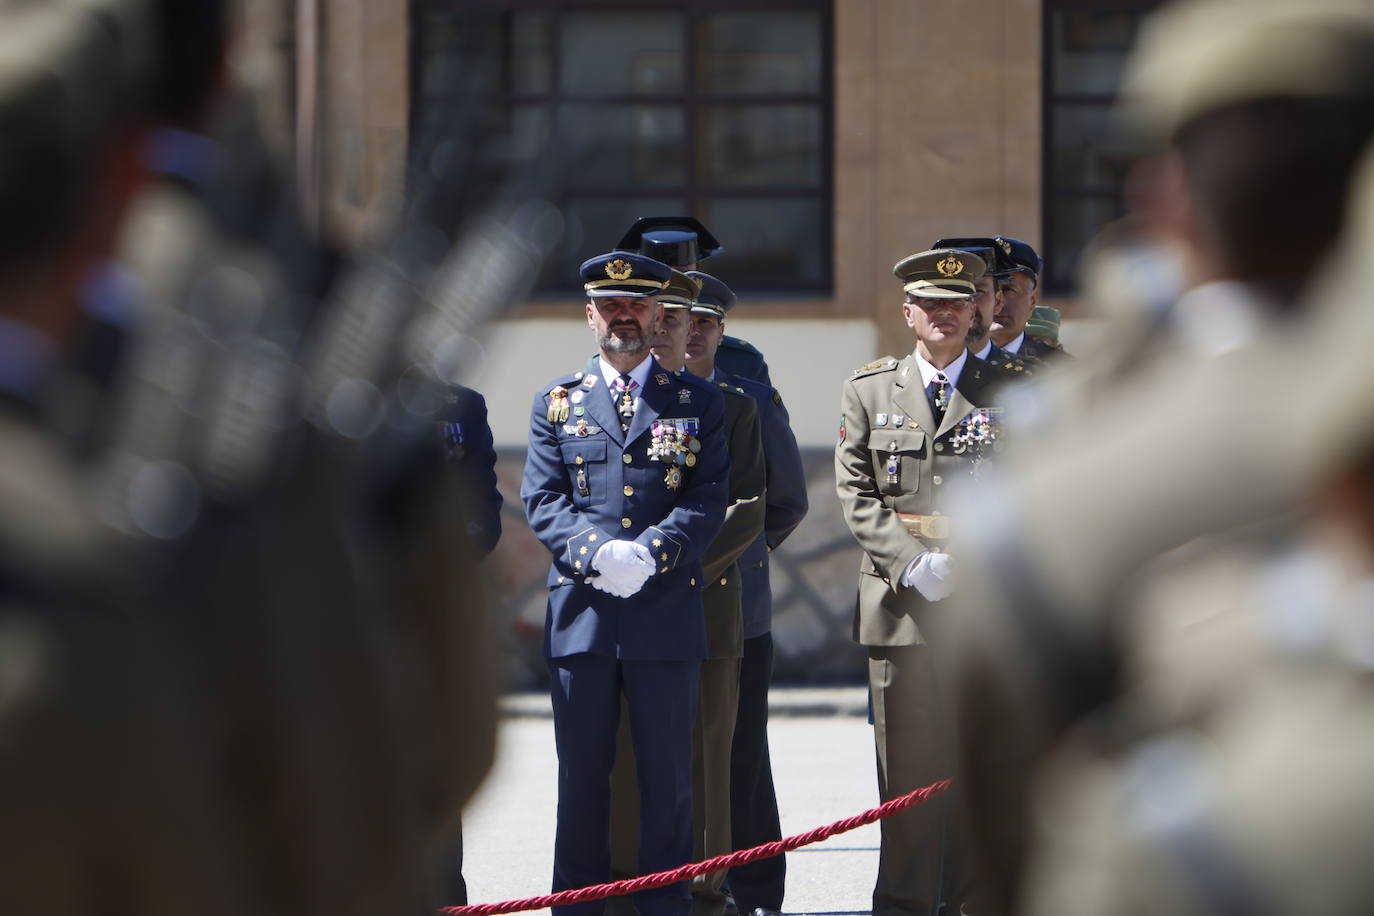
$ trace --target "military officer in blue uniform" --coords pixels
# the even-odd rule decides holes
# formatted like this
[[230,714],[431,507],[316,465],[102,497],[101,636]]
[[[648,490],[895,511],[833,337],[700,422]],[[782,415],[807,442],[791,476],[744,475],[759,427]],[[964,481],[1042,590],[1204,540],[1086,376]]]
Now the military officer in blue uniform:
[[[617,250],[638,252],[684,272],[696,271],[701,261],[724,250],[720,244],[701,222],[692,217],[680,216],[640,217],[618,243]],[[724,336],[717,354],[717,363],[731,374],[771,384],[768,368],[763,353],[743,339]]]
[[977,256],[987,265],[987,272],[975,280],[976,291],[972,301],[973,311],[967,343],[970,354],[988,363],[993,377],[1000,383],[1024,379],[1033,375],[1040,365],[1039,359],[1026,352],[1023,356],[1007,353],[992,340],[992,328],[995,314],[1002,308],[1002,297],[999,284],[1001,279],[1015,270],[1016,264],[993,237],[940,238],[930,248],[935,249],[950,248],[968,252]]
[[[701,283],[692,312],[692,327],[687,346],[689,372],[742,391],[756,402],[761,425],[766,486],[764,528],[739,558],[743,639],[738,688],[738,700],[730,755],[731,839],[735,849],[749,848],[782,838],[767,738],[768,691],[772,672],[771,605],[768,556],[800,523],[808,508],[804,467],[781,395],[769,384],[729,373],[719,363],[727,313],[735,306],[736,296],[726,284],[712,275],[693,271],[687,275]],[[780,855],[729,870],[729,888],[740,913],[756,916],[775,916],[783,905],[786,859]]]
[[997,345],[1013,356],[1054,359],[1064,355],[1063,349],[1053,347],[1036,340],[1025,333],[1026,324],[1038,302],[1038,284],[1044,261],[1028,242],[998,234],[993,241],[1002,254],[1011,261],[1011,269],[999,271],[997,280],[1000,299],[993,323],[992,338]]
[[[559,764],[559,796],[553,882],[554,891],[607,881],[610,875],[609,787],[622,694],[627,706],[641,792],[639,867],[644,874],[689,862],[692,851],[692,740],[701,660],[706,656],[701,556],[721,527],[727,499],[730,465],[723,437],[724,408],[720,391],[697,378],[664,371],[648,350],[661,311],[657,299],[671,275],[668,266],[635,253],[615,251],[586,261],[580,268],[587,294],[586,315],[600,351],[582,371],[556,379],[537,392],[531,416],[529,450],[521,492],[531,528],[552,554],[545,633]],[[690,902],[686,882],[636,895],[641,916],[685,916]],[[594,902],[563,908],[567,913],[601,914],[605,904]]]

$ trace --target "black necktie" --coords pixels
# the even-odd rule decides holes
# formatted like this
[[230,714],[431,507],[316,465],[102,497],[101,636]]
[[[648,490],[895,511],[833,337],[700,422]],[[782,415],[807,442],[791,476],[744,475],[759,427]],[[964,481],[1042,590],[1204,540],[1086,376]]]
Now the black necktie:
[[926,391],[936,425],[940,424],[948,405],[951,387],[942,372],[937,372],[927,387]]
[[622,374],[613,388],[618,392],[616,407],[621,419],[622,429],[627,431],[635,413],[635,406],[634,389],[638,387],[637,383],[627,374]]

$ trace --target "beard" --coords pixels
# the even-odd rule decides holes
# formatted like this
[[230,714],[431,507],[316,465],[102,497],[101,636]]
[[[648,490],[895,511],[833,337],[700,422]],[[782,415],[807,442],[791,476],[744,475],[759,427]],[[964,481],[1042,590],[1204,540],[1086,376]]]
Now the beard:
[[[633,336],[619,337],[610,329],[603,335],[598,335],[598,346],[602,351],[627,355],[633,355],[641,353],[647,350],[649,346],[648,340],[640,328],[635,326]],[[622,326],[617,330],[629,331],[629,326]]]
[[991,331],[990,323],[984,323],[980,315],[975,314],[972,321],[966,338],[971,341],[978,341]]

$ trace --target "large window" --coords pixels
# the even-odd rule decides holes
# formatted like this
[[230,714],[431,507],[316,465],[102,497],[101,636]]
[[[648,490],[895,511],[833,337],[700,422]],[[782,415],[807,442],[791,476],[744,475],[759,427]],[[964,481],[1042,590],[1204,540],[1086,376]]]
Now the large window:
[[[564,241],[547,268],[543,285],[548,290],[575,289],[577,263],[612,247],[637,216],[687,213],[699,217],[727,248],[706,266],[740,289],[764,292],[826,292],[830,288],[831,154],[830,0],[505,0],[486,28],[501,61],[492,94],[514,156],[528,168],[559,174],[558,199],[565,217]],[[442,111],[458,30],[477,0],[414,0],[417,128],[429,112]]]
[[1144,17],[1160,0],[1047,0],[1045,7],[1045,123],[1044,230],[1046,270],[1045,283],[1051,293],[1069,293],[1076,281],[1081,253],[1102,225],[1124,214],[1124,183],[1131,154],[1113,118],[1112,108],[1120,88],[1126,61]]

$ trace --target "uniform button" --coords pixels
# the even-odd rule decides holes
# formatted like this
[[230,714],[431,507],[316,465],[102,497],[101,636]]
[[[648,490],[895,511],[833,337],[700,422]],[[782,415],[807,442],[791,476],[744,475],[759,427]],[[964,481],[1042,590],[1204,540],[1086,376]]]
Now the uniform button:
[[632,496],[634,493],[634,487],[627,485],[623,489],[624,495],[628,496]]
[[631,455],[627,453],[628,454],[623,454],[622,459],[624,464],[630,464],[633,460]]
[[719,580],[719,584],[723,586],[727,584],[728,580],[724,577]]
[[578,455],[575,459],[575,463],[579,465],[584,464],[584,456]]
[[694,586],[697,584],[695,578],[691,578],[689,581],[690,585]]
[[630,518],[622,518],[621,523],[622,527],[627,529],[632,526],[632,522]]
[[944,443],[940,442],[936,442],[934,446],[935,451],[939,452],[943,452],[945,448]]
[[943,483],[943,479],[941,475],[933,475],[933,483],[936,485],[940,485]]
[[667,566],[665,566],[661,568],[660,572],[663,573],[667,573],[669,570]]
[[564,577],[560,576],[559,576],[557,580],[559,584],[561,584],[565,581]]

